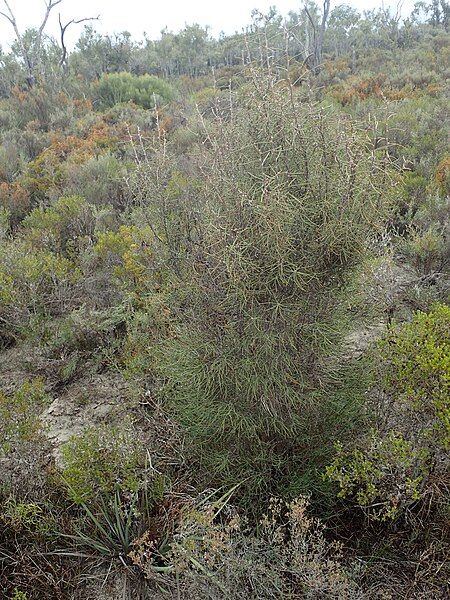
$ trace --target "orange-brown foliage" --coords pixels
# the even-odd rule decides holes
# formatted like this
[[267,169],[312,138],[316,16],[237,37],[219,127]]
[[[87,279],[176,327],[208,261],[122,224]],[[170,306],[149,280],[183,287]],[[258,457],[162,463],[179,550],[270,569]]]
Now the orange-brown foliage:
[[26,189],[23,188],[20,184],[16,183],[9,184],[4,182],[0,184],[0,206],[7,209],[12,215],[13,219],[22,217],[30,210],[30,196]]
[[330,94],[344,106],[356,102],[363,101],[371,97],[396,101],[414,96],[414,90],[408,86],[404,86],[397,90],[388,84],[386,75],[379,74],[375,76],[361,79],[356,76],[352,76],[348,78],[341,84],[335,85]]
[[439,164],[435,172],[435,179],[438,186],[439,190],[443,195],[450,193],[450,157],[448,154]]

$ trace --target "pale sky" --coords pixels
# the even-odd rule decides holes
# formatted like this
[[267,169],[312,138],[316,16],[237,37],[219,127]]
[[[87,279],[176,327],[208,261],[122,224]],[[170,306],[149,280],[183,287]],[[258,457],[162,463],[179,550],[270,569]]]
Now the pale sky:
[[[151,39],[159,37],[160,30],[167,26],[169,30],[177,31],[183,28],[185,24],[197,23],[210,26],[212,34],[217,35],[222,31],[228,34],[240,30],[249,23],[252,9],[256,8],[264,12],[272,5],[276,6],[281,14],[285,15],[291,10],[299,10],[302,0],[226,0],[218,2],[213,0],[65,0],[55,8],[46,31],[54,36],[59,34],[58,15],[60,11],[63,22],[73,19],[100,15],[100,21],[92,23],[98,32],[111,33],[127,30],[136,38],[141,38],[144,31]],[[7,0],[15,13],[18,24],[21,31],[27,27],[37,25],[42,19],[45,0]],[[349,4],[361,11],[381,6],[383,0],[334,0],[331,5]],[[13,38],[12,28],[4,18],[0,17],[0,44],[5,48]],[[415,0],[403,0],[402,14],[407,15],[412,10]],[[82,30],[83,25],[77,25],[71,31],[69,42],[73,42]],[[385,0],[385,5],[397,6],[396,0]],[[0,0],[0,10],[4,9],[3,0]]]

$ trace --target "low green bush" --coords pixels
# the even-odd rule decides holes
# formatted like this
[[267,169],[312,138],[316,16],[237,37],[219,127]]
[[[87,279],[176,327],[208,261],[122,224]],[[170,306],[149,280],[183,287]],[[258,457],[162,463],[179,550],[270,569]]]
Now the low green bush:
[[391,431],[386,437],[381,437],[374,431],[365,442],[364,448],[345,451],[341,444],[336,445],[336,456],[332,464],[326,468],[326,477],[339,484],[338,498],[354,498],[358,506],[363,507],[374,520],[394,519],[408,506],[421,498],[422,486],[431,469],[429,452],[424,447],[418,450],[400,434]]
[[123,345],[122,337],[125,330],[128,315],[126,307],[121,305],[105,310],[94,310],[84,305],[59,319],[46,320],[36,333],[37,342],[43,359],[49,359],[49,372],[53,377],[57,375],[60,382],[67,383],[83,370],[90,369],[92,373],[106,366],[114,366]]
[[128,102],[132,102],[146,109],[150,109],[160,104],[170,101],[174,96],[174,92],[169,84],[165,81],[154,76],[148,75],[135,76],[127,72],[104,74],[98,83],[95,88],[95,96],[98,108],[102,110],[111,108],[117,104]]
[[408,238],[401,243],[401,248],[405,256],[414,266],[419,274],[423,276],[428,276],[435,272],[439,272],[444,265],[444,257],[448,249],[448,244],[443,231],[436,224],[422,231],[418,230],[413,230]]
[[74,262],[61,254],[42,248],[37,248],[25,240],[8,240],[0,246],[0,345],[7,345],[20,338],[30,334],[29,323],[60,315],[79,304],[79,294],[77,286],[82,276],[81,272]]
[[92,157],[81,163],[74,161],[67,165],[63,187],[63,193],[67,195],[77,194],[83,196],[89,204],[99,207],[109,205],[116,207],[123,207],[124,203],[125,187],[125,180],[127,173],[127,165],[122,161],[113,155],[107,153]]
[[440,494],[435,494],[436,489],[445,489],[448,484],[448,449],[450,445],[450,307],[438,303],[429,313],[417,312],[410,322],[391,329],[379,345],[381,405],[377,407],[378,419],[377,428],[367,436],[360,439],[356,446],[336,445],[337,453],[331,465],[327,467],[325,477],[339,485],[338,497],[351,498],[375,520],[391,520],[403,516],[406,510],[419,501],[431,496],[430,504],[438,503]]
[[89,428],[81,435],[74,437],[65,444],[62,449],[63,465],[62,478],[67,487],[70,498],[78,504],[87,503],[112,494],[118,489],[123,494],[137,492],[140,487],[142,475],[145,471],[146,458],[145,451],[130,429],[105,427]]
[[47,511],[39,503],[24,500],[20,500],[10,495],[3,504],[0,518],[5,524],[8,527],[18,534],[30,535],[32,537],[40,537],[54,534],[55,521]]
[[24,220],[22,225],[25,238],[36,248],[44,248],[53,252],[69,255],[75,253],[85,237],[93,236],[95,225],[94,207],[90,205],[80,195],[62,197],[46,208],[36,208],[31,211]]
[[385,364],[384,389],[401,406],[408,412],[422,417],[423,426],[420,433],[444,448],[450,448],[450,306],[443,304],[437,304],[427,313],[417,311],[411,321],[390,332],[381,343],[381,357]]
[[4,500],[1,496],[16,498],[19,503],[31,503],[35,502],[40,505],[47,483],[49,469],[51,468],[50,445],[45,435],[45,423],[40,419],[50,403],[50,399],[45,392],[43,383],[40,379],[22,384],[14,393],[4,393],[0,391],[0,501]]

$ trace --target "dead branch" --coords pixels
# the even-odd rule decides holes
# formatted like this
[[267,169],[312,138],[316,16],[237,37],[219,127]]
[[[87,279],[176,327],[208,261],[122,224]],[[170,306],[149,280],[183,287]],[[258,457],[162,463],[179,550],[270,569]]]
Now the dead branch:
[[68,56],[67,48],[65,42],[65,35],[67,30],[71,25],[75,25],[90,21],[99,20],[100,18],[100,14],[96,17],[89,17],[78,19],[72,19],[64,25],[61,20],[61,14],[59,14],[58,17],[60,28],[60,38],[62,53],[61,58],[59,62],[59,66],[65,70],[67,69],[67,54]]

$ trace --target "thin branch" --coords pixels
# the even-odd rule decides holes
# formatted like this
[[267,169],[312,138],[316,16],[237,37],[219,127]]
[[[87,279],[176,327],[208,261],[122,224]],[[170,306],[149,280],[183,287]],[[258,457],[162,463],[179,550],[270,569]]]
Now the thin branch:
[[9,15],[3,12],[0,12],[0,14],[6,18],[10,23],[13,27],[16,34],[16,36],[20,37],[20,33],[19,33],[16,20],[14,15],[7,1],[8,0],[4,0],[4,3],[8,11]]
[[315,35],[316,27],[314,21],[306,4],[305,3],[304,8],[305,12],[312,27],[313,27],[314,33]]
[[59,62],[59,66],[62,67],[66,64],[67,56],[67,49],[65,43],[64,37],[66,32],[70,25],[75,25],[80,24],[84,22],[98,20],[100,19],[100,14],[96,17],[90,17],[79,19],[72,19],[63,26],[61,19],[61,14],[59,14],[58,17],[60,28],[60,38],[62,50],[62,54],[61,58]]
[[15,16],[7,0],[4,0],[4,3],[8,11],[9,15],[3,12],[0,13],[3,16],[9,21],[13,28],[15,33],[18,45],[19,45],[22,56],[27,68],[28,74],[27,81],[28,85],[32,86],[33,82],[33,63],[30,55],[23,41],[22,35],[20,33]]
[[5,13],[1,11],[0,10],[0,15],[6,18],[11,24],[14,28],[15,23],[14,20],[12,20],[10,16],[9,16]]
[[48,2],[45,2],[46,7],[46,11],[41,26],[40,26],[38,31],[39,39],[41,38],[49,17],[50,13],[54,7],[61,3],[64,0],[48,0]]

